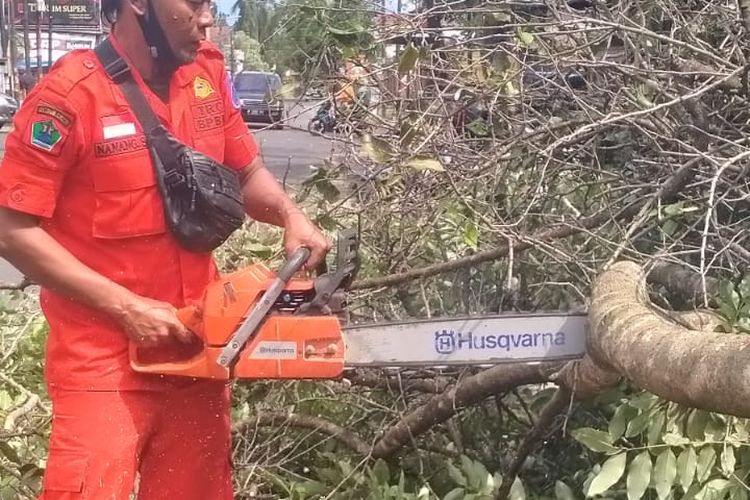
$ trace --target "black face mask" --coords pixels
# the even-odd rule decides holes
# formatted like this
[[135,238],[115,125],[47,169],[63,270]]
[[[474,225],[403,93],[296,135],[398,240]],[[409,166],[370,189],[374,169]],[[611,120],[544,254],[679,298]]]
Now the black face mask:
[[158,21],[153,5],[154,0],[148,0],[148,10],[146,15],[138,16],[138,21],[152,57],[157,62],[157,67],[168,74],[173,72],[179,65],[177,59],[168,43],[164,31]]

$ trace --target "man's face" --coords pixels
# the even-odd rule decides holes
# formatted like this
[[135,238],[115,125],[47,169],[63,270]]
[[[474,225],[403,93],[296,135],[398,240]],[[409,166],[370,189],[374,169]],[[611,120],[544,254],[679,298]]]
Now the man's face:
[[148,0],[154,2],[153,6],[159,23],[164,31],[167,40],[178,64],[188,64],[195,59],[200,42],[206,38],[206,29],[212,25],[214,21],[211,11],[211,0]]

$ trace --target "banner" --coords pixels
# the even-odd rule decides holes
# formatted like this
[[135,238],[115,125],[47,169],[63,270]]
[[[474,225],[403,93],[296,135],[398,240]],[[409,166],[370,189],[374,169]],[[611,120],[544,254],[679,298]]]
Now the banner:
[[[48,14],[51,10],[53,28],[63,29],[71,27],[80,28],[87,27],[99,32],[101,28],[100,9],[100,0],[26,0],[27,14],[30,26],[36,26],[38,13],[41,10],[41,26],[47,26],[49,21]],[[16,0],[14,21],[17,26],[23,26],[23,0]]]

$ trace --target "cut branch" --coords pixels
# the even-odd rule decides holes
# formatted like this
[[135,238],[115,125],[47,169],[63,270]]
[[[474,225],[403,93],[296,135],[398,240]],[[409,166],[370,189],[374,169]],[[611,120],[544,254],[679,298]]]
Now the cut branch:
[[250,417],[236,423],[232,427],[233,433],[243,434],[247,431],[248,427],[255,426],[274,426],[281,423],[285,423],[293,427],[302,428],[320,432],[337,440],[358,454],[365,456],[369,455],[371,446],[363,440],[355,433],[343,428],[332,422],[323,418],[305,415],[293,414],[287,414],[279,412],[264,412],[254,417]]
[[375,445],[372,452],[372,457],[388,457],[399,451],[406,444],[435,425],[447,420],[463,408],[474,404],[494,394],[508,391],[518,386],[548,381],[552,373],[560,367],[559,363],[545,363],[533,365],[521,364],[496,366],[464,379],[449,390],[432,398],[429,402],[403,417],[399,422],[385,432],[383,436]]
[[624,261],[615,264],[596,280],[589,311],[590,325],[588,343],[588,354],[598,366],[621,374],[642,388],[668,400],[691,407],[742,417],[750,417],[750,388],[747,383],[750,373],[750,337],[732,334],[700,332],[678,325],[665,314],[660,314],[649,302],[645,285],[646,277],[642,269],[635,263]]

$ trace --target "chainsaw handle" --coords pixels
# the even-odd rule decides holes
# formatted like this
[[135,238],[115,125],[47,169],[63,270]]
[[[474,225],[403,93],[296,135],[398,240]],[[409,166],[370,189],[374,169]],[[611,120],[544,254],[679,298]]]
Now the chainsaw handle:
[[282,266],[277,273],[277,277],[281,280],[286,283],[302,268],[309,258],[312,253],[308,247],[300,246]]

